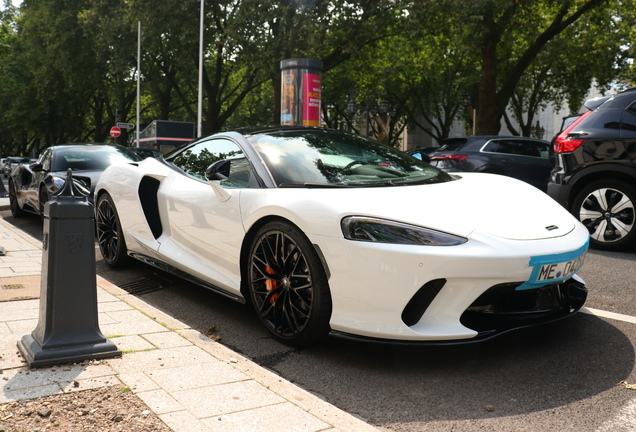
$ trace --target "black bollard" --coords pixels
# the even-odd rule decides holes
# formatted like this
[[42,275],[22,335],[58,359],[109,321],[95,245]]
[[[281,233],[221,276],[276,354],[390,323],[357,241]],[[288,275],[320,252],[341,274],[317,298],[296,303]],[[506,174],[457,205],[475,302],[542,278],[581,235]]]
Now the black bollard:
[[44,211],[43,255],[40,296],[39,321],[34,331],[29,335],[25,335],[18,343],[18,348],[31,367],[37,367],[63,363],[120,356],[122,352],[100,332],[98,321],[95,252],[95,228],[94,209],[87,196],[79,192],[73,184],[72,172],[69,168],[63,188],[52,196],[50,201],[45,204]]

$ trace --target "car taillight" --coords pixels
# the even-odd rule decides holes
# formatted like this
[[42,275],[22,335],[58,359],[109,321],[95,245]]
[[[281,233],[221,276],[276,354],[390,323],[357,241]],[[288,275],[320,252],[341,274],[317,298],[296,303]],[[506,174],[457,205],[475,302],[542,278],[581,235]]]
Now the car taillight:
[[581,145],[584,141],[584,139],[569,139],[568,136],[571,130],[575,127],[585,118],[593,111],[588,111],[584,113],[562,132],[555,140],[554,146],[554,150],[555,154],[572,152]]
[[431,161],[436,160],[453,160],[459,162],[464,162],[467,157],[467,155],[455,154],[451,154],[453,155],[444,155],[434,156],[430,157]]

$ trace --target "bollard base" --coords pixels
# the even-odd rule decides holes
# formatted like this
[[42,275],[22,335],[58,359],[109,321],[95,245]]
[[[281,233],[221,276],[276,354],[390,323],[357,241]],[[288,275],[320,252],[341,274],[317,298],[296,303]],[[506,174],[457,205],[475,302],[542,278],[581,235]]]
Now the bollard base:
[[120,357],[122,354],[115,344],[106,338],[104,342],[66,346],[55,348],[42,348],[40,344],[30,334],[23,336],[17,344],[18,348],[30,367],[39,367],[55,365],[65,363],[79,362],[86,360]]

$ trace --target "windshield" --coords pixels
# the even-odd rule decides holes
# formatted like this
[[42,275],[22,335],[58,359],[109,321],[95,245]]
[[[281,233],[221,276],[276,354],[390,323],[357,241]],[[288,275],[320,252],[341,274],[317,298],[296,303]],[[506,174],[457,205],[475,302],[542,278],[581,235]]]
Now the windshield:
[[125,148],[106,146],[79,146],[58,149],[53,158],[53,165],[50,171],[65,171],[70,168],[73,170],[91,170],[100,171],[115,163],[140,161],[142,159],[133,152]]
[[309,129],[311,130],[293,130],[250,136],[246,138],[260,155],[269,169],[278,187],[289,187],[305,185],[322,186],[356,186],[401,185],[450,181],[452,179],[448,174],[396,149],[357,135],[335,131]]

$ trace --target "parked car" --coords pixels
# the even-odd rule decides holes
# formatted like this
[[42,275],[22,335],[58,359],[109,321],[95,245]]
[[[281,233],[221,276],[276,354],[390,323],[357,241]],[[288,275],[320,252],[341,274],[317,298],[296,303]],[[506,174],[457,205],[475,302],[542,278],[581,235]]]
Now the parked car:
[[588,232],[570,213],[536,188],[512,178],[472,173],[453,176],[388,146],[357,135],[327,129],[303,127],[273,127],[220,133],[193,142],[160,159],[148,158],[137,164],[121,164],[105,169],[95,189],[96,217],[99,247],[105,262],[112,267],[124,266],[131,257],[186,278],[237,301],[251,304],[263,325],[277,340],[295,347],[315,343],[330,333],[349,338],[429,342],[482,340],[513,329],[565,318],[579,310],[586,298],[585,285],[576,275],[588,245]]
[[556,161],[547,193],[566,208],[586,226],[591,236],[591,245],[596,248],[610,250],[622,250],[636,246],[635,210],[636,202],[636,158],[634,154],[636,139],[636,88],[600,100],[596,99],[585,104],[588,110],[581,114],[553,140]]
[[4,162],[2,170],[4,178],[8,178],[12,171],[15,167],[21,164],[30,164],[30,158],[26,157],[11,156],[6,158]]
[[95,184],[102,171],[113,163],[126,162],[135,162],[141,160],[137,154],[122,146],[90,144],[68,145],[54,146],[45,150],[36,163],[29,165],[22,165],[17,169],[13,171],[9,180],[9,189],[10,207],[14,217],[22,216],[25,211],[43,215],[44,211],[44,204],[49,200],[51,195],[60,189],[66,181],[68,168],[72,170],[75,184],[88,195],[91,201]]
[[550,142],[532,138],[503,136],[470,136],[458,138],[449,138],[443,141],[441,147],[435,152],[429,154],[431,164],[448,172],[478,172],[504,175],[524,181],[546,192],[552,164],[550,160]]

